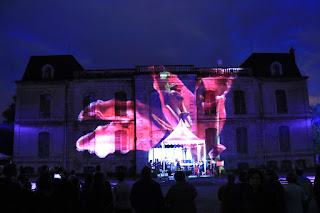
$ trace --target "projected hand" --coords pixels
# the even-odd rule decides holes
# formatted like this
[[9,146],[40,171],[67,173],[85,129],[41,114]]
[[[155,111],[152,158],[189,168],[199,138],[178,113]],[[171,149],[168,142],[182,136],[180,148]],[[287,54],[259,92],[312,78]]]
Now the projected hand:
[[[108,101],[103,101],[99,100],[92,103],[79,113],[78,121],[91,120],[122,121],[120,123],[112,123],[98,127],[92,132],[80,137],[76,143],[77,151],[83,151],[87,150],[91,153],[95,153],[98,157],[103,158],[117,150],[124,154],[134,149],[134,123],[132,122],[134,119],[134,101],[116,101],[113,99]],[[149,124],[151,119],[144,113],[149,111],[149,107],[136,100],[136,122],[140,124],[148,134],[150,128],[157,129],[152,122],[150,127]],[[147,134],[145,136],[137,141],[137,149],[147,151],[157,143],[157,140],[151,140],[149,135]],[[115,112],[116,105],[122,106],[122,110],[116,113]],[[162,137],[164,134],[158,136]],[[120,114],[118,116],[114,114]]]
[[208,154],[210,158],[210,159],[214,159],[220,155],[226,148],[224,145],[220,144],[214,144],[211,150],[210,149]]

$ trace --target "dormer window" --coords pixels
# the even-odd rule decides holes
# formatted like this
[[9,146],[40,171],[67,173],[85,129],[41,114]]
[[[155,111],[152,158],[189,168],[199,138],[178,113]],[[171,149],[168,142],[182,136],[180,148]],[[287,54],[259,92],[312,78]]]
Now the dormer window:
[[279,76],[283,74],[282,71],[282,67],[280,63],[276,61],[272,63],[270,69],[271,67],[271,71],[272,75],[277,76]]
[[43,66],[42,69],[42,79],[47,80],[53,79],[54,69],[51,65],[47,64]]

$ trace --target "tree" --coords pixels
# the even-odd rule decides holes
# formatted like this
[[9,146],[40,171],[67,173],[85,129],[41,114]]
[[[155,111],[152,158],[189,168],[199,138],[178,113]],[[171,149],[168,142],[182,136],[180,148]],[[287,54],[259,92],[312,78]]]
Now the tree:
[[4,119],[4,123],[14,123],[15,119],[15,115],[16,99],[16,95],[11,99],[13,99],[12,103],[9,106],[9,107],[2,112],[2,116],[5,120]]
[[310,107],[310,111],[312,115],[312,120],[311,118],[312,126],[312,135],[314,143],[315,150],[315,154],[320,154],[320,104],[315,104],[317,105],[311,105]]

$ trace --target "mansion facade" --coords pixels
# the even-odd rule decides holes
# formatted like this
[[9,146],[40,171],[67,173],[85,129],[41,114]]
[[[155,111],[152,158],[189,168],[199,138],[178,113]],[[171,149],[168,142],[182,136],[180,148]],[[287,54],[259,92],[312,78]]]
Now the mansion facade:
[[16,82],[17,86],[16,112],[15,116],[13,160],[19,166],[38,168],[44,164],[50,167],[62,167],[82,172],[89,170],[99,164],[108,172],[114,172],[119,169],[124,169],[130,172],[139,172],[144,165],[148,164],[148,152],[159,144],[176,126],[180,119],[184,119],[187,126],[198,138],[205,140],[208,156],[215,158],[215,144],[221,144],[227,148],[220,155],[226,169],[246,168],[264,165],[283,169],[314,166],[314,153],[312,137],[307,84],[308,77],[302,76],[295,62],[294,50],[290,49],[290,53],[254,53],[237,68],[215,67],[205,68],[188,65],[138,66],[128,69],[85,70],[72,55],[31,56],[22,79]]

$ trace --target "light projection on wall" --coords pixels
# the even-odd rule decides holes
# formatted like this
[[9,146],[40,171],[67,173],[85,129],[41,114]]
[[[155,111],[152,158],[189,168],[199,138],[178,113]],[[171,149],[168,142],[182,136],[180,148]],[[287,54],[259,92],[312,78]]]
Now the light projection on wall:
[[[134,120],[136,123],[136,150],[148,151],[159,143],[168,131],[172,132],[182,118],[187,126],[192,132],[197,132],[197,118],[208,116],[213,119],[215,118],[220,122],[215,122],[215,128],[219,130],[217,134],[221,133],[224,123],[224,119],[219,120],[226,117],[225,104],[226,95],[230,90],[233,78],[222,78],[217,81],[210,77],[200,78],[193,82],[194,89],[190,88],[190,83],[186,86],[179,76],[169,72],[163,66],[161,72],[154,72],[154,67],[149,67],[150,75],[150,94],[146,94],[146,91],[136,91],[136,101],[126,100],[123,98],[117,98],[109,100],[100,100],[91,103],[81,111],[78,117],[78,121],[93,120],[104,120],[111,123],[99,126],[93,131],[79,138],[76,143],[76,147],[78,151],[87,151],[91,153],[95,153],[99,158],[104,158],[109,154],[113,153],[117,150],[124,154],[135,148],[135,141]],[[222,152],[226,148],[218,143],[212,143],[207,149],[208,156],[214,158]],[[146,101],[138,98],[148,96]],[[146,86],[148,85],[146,80]]]

